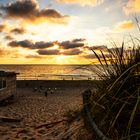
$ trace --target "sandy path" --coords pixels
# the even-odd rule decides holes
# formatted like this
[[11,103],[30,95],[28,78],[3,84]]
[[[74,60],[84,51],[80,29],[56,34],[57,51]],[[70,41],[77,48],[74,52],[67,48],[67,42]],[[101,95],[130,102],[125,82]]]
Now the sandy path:
[[[0,107],[0,116],[19,118],[23,118],[21,123],[17,125],[13,124],[0,124],[0,140],[5,140],[25,139],[35,140],[33,139],[40,140],[47,140],[51,139],[53,140],[57,139],[61,139],[65,132],[69,129],[66,123],[67,122],[61,122],[56,125],[49,128],[44,127],[37,129],[35,129],[35,127],[45,123],[55,122],[56,121],[64,119],[64,114],[70,110],[76,110],[82,107],[82,98],[81,94],[85,89],[74,88],[64,89],[61,88],[56,91],[52,94],[49,93],[47,97],[45,97],[44,93],[37,92],[33,92],[33,89],[19,89],[17,90],[17,94],[15,98],[15,102],[9,105],[2,107]],[[78,122],[73,125],[75,129],[77,127],[82,124]]]

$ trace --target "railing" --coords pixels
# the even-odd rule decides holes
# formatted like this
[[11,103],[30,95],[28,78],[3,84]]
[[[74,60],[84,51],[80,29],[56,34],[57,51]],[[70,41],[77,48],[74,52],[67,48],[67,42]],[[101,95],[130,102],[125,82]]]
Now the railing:
[[91,95],[91,91],[89,90],[88,90],[84,92],[83,95],[83,100],[84,112],[86,116],[86,118],[84,118],[88,121],[87,122],[91,129],[91,133],[92,131],[93,135],[96,134],[99,139],[102,140],[112,140],[105,135],[103,133],[99,128],[95,122],[92,115],[91,116],[90,107],[89,99]]
[[26,75],[28,76],[24,75],[17,75],[17,80],[100,80],[98,76],[88,75],[52,75],[54,74],[50,75],[51,74],[47,75],[42,75],[30,76]]

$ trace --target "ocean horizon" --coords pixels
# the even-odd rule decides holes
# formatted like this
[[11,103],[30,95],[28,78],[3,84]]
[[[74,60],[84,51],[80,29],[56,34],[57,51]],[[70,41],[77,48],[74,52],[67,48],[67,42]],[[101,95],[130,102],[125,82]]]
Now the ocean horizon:
[[13,71],[20,74],[17,75],[17,80],[80,80],[95,79],[96,75],[90,71],[86,69],[86,67],[88,64],[83,65],[83,64],[65,64],[60,65],[56,64],[0,64],[0,71]]

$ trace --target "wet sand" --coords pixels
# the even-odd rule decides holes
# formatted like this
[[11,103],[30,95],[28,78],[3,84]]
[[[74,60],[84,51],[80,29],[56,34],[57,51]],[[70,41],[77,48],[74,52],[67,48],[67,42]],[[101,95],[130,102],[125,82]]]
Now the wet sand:
[[[72,87],[74,86],[68,87],[59,87],[57,86],[55,90],[53,87],[53,94],[50,92],[52,88],[51,86],[49,90],[48,87],[40,91],[40,90],[35,91],[35,87],[32,87],[25,83],[24,87],[17,88],[17,93],[15,96],[14,101],[13,103],[6,106],[4,106],[0,107],[0,116],[2,116],[12,118],[16,118],[21,120],[21,122],[17,124],[18,123],[0,123],[0,140],[15,140],[21,139],[26,140],[30,139],[31,140],[59,140],[63,139],[68,136],[72,136],[76,129],[80,127],[82,128],[83,126],[82,120],[80,119],[76,121],[71,125],[68,125],[67,121],[64,121],[68,119],[64,115],[71,110],[77,110],[82,108],[82,98],[81,93],[87,88],[85,87]],[[43,124],[47,124],[49,123],[55,122],[60,121],[62,121],[54,125],[37,127]],[[48,95],[46,98],[44,91],[48,90]],[[70,138],[65,138],[68,139]]]

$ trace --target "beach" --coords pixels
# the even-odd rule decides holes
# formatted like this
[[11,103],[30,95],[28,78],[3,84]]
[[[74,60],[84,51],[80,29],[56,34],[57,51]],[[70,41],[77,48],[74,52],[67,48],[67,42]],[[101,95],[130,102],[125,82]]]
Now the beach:
[[[0,136],[1,140],[6,140],[23,139],[52,140],[57,140],[62,139],[68,136],[70,137],[70,136],[74,138],[75,129],[79,128],[84,126],[82,118],[80,118],[72,123],[71,125],[68,124],[67,117],[68,112],[82,109],[83,102],[82,101],[82,93],[87,89],[87,85],[83,82],[83,86],[78,86],[78,80],[77,82],[69,81],[70,82],[62,81],[58,84],[55,83],[59,81],[51,81],[50,83],[47,81],[34,81],[34,84],[29,84],[32,82],[30,81],[18,81],[17,84],[17,93],[16,93],[14,98],[14,102],[8,105],[0,107],[0,116],[6,117],[9,118],[19,119],[21,121],[17,123],[11,122],[1,122],[0,125]],[[47,91],[47,96],[45,96],[45,91]],[[46,82],[48,83],[45,87]],[[39,89],[41,84],[41,89]]]

